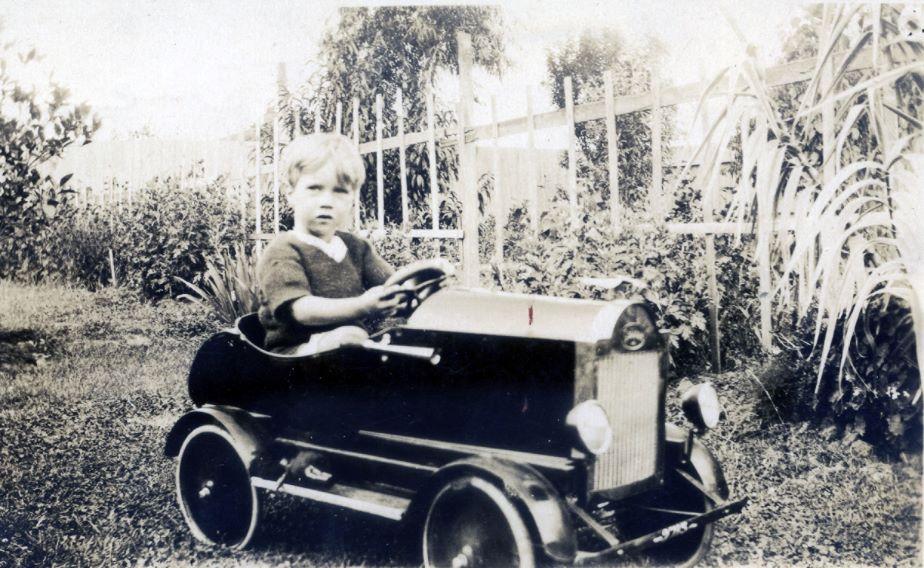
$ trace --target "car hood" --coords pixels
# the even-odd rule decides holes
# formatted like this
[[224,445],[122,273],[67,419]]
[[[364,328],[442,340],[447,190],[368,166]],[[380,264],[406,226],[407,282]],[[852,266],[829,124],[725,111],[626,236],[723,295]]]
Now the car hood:
[[483,289],[449,288],[435,293],[424,301],[409,318],[406,327],[413,329],[583,342],[595,342],[611,338],[618,318],[624,310],[635,301],[612,301],[608,302],[488,291]]

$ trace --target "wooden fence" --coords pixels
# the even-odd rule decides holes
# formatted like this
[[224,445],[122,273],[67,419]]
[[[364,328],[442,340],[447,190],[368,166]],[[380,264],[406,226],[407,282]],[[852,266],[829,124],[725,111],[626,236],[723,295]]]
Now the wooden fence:
[[169,140],[150,138],[94,142],[84,146],[68,148],[52,170],[58,178],[68,173],[75,174],[71,184],[83,198],[89,192],[92,197],[114,200],[118,197],[104,195],[115,186],[122,185],[133,192],[155,177],[173,177],[187,184],[207,183],[221,175],[232,184],[239,184],[246,181],[252,170],[251,146],[242,140],[229,139],[221,140]]
[[[477,125],[472,120],[473,95],[471,38],[462,32],[458,36],[460,97],[455,128],[436,128],[432,90],[426,101],[426,128],[417,132],[405,132],[402,93],[397,93],[397,135],[383,137],[382,96],[378,94],[374,102],[375,132],[373,140],[360,141],[360,100],[351,100],[352,124],[350,135],[363,155],[375,154],[376,226],[373,237],[386,230],[383,151],[397,149],[399,157],[402,223],[395,229],[417,239],[462,239],[462,283],[471,286],[479,285],[479,263],[476,142],[489,142],[496,151],[500,137],[525,134],[527,163],[526,190],[531,229],[537,231],[541,205],[538,184],[540,153],[535,144],[537,130],[564,127],[568,135],[566,172],[564,182],[575,231],[580,194],[577,178],[575,124],[604,119],[608,146],[609,216],[614,226],[623,222],[620,202],[616,116],[651,110],[652,152],[652,173],[647,205],[654,218],[664,220],[668,209],[663,185],[664,175],[661,142],[661,108],[697,101],[708,86],[704,82],[665,87],[654,81],[651,92],[616,97],[611,73],[604,73],[604,100],[574,104],[571,78],[564,78],[565,108],[535,114],[528,90],[525,94],[525,115],[498,121],[495,101],[491,99],[491,122]],[[716,269],[715,235],[751,231],[751,225],[715,221],[717,203],[712,198],[703,203],[703,220],[689,223],[657,223],[648,228],[704,238],[710,300],[711,349],[715,368],[720,369],[719,304]],[[255,234],[258,244],[274,235],[265,233],[260,204],[267,183],[273,199],[273,231],[279,231],[280,170],[279,157],[281,144],[279,110],[272,115],[272,162],[265,164],[260,146],[263,118],[255,124],[253,155],[261,157],[252,164],[252,187]],[[426,144],[429,160],[431,227],[415,228],[409,227],[405,155],[408,145]],[[435,150],[438,144],[458,147],[459,173],[456,187],[462,203],[461,227],[440,227],[437,211],[440,197]],[[759,250],[756,256],[760,281],[760,333],[763,346],[770,347],[771,277],[769,250]],[[768,68],[764,76],[768,85],[772,87],[808,80],[816,70],[814,58]],[[826,119],[823,126],[825,155],[834,147],[833,121]],[[494,254],[498,260],[503,257],[503,223],[496,223]],[[869,68],[872,56],[868,49],[853,61],[849,70]],[[332,131],[342,132],[344,107],[338,102]],[[714,96],[725,96],[740,85],[729,85],[727,81],[713,89]],[[499,153],[493,159],[494,180],[501,182]],[[495,213],[503,211],[504,199],[494,199]],[[359,227],[360,209],[358,195],[354,221]],[[787,230],[779,227],[758,226],[757,231]],[[493,194],[503,196],[507,188],[495,186]],[[322,131],[322,125],[316,119],[314,131]]]
[[[402,230],[416,239],[462,239],[462,280],[465,285],[478,286],[480,273],[478,236],[477,177],[474,169],[476,142],[490,141],[497,148],[499,138],[526,133],[529,158],[527,189],[531,228],[537,230],[540,211],[536,172],[537,168],[535,133],[541,129],[565,127],[568,136],[566,187],[572,222],[576,224],[580,197],[577,179],[575,124],[604,119],[607,132],[611,222],[615,225],[621,224],[616,116],[651,110],[652,173],[647,206],[655,218],[665,220],[668,209],[663,185],[664,173],[661,143],[661,108],[697,101],[708,86],[705,82],[676,86],[662,86],[655,80],[651,92],[617,97],[610,72],[604,74],[604,100],[574,105],[571,77],[564,79],[565,108],[534,114],[528,90],[525,98],[526,114],[501,121],[496,116],[496,102],[491,99],[491,122],[486,124],[474,124],[472,119],[473,95],[471,38],[462,32],[457,37],[460,75],[460,98],[455,129],[435,128],[432,96],[427,98],[427,126],[423,131],[408,133],[404,131],[404,118],[400,90],[397,97],[398,132],[396,136],[383,138],[382,97],[378,95],[375,101],[375,139],[359,141],[359,99],[352,100],[353,124],[352,136],[362,154],[375,154],[376,216],[378,230],[385,231],[383,150],[398,149],[402,212]],[[458,185],[462,204],[461,227],[446,228],[438,226],[438,215],[432,213],[433,225],[426,229],[408,228],[406,176],[404,154],[409,145],[426,143],[430,159],[431,210],[436,213],[439,194],[435,148],[437,144],[457,146],[460,163]],[[718,329],[719,298],[716,269],[715,235],[750,231],[752,226],[739,223],[715,221],[717,203],[712,195],[703,206],[703,220],[698,222],[655,224],[672,233],[704,237],[710,301],[710,330],[713,365],[720,370],[720,339]],[[760,335],[762,344],[769,349],[771,342],[771,275],[769,250],[759,250],[755,256],[758,263],[760,308]],[[765,71],[765,81],[771,88],[808,80],[815,71],[816,59],[806,59],[770,68]],[[823,113],[823,146],[825,155],[834,148],[832,108]],[[872,55],[868,49],[853,60],[848,70],[869,68]],[[503,223],[496,223],[494,254],[499,260],[503,254]],[[724,96],[741,86],[728,84],[727,80],[712,90],[715,97]],[[779,226],[757,226],[757,232],[788,230],[784,223]],[[829,61],[825,75],[830,85],[834,62]],[[273,178],[274,201],[278,201],[278,178]],[[494,159],[494,180],[500,180],[498,160]],[[496,212],[503,211],[503,199],[495,199]],[[493,194],[503,196],[506,188],[495,187]],[[340,107],[339,103],[335,131],[340,129]],[[771,205],[759,202],[758,208]]]

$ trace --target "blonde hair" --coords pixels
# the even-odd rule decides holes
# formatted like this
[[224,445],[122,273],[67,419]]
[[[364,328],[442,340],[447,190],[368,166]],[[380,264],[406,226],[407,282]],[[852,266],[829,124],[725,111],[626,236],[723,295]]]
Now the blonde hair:
[[365,181],[365,168],[364,163],[353,141],[341,134],[323,133],[317,133],[297,137],[286,146],[282,156],[283,171],[292,189],[303,174],[316,172],[330,162],[336,167],[337,182],[358,190]]

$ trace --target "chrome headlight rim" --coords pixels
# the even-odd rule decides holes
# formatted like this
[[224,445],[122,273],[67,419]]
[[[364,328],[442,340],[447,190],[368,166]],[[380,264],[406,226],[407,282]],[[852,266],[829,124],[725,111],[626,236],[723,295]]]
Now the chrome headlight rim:
[[685,416],[694,426],[698,431],[704,431],[715,428],[720,421],[723,410],[715,387],[709,382],[704,382],[692,386],[686,389],[681,396],[681,407]]
[[578,404],[569,411],[565,421],[567,425],[574,427],[581,443],[587,451],[596,456],[604,455],[613,445],[613,431],[611,422],[603,406],[596,399],[589,399]]

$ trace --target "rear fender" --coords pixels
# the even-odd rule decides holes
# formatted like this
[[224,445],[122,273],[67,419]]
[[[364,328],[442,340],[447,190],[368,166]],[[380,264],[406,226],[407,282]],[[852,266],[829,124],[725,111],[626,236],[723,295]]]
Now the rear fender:
[[452,462],[441,468],[428,479],[424,488],[416,494],[406,516],[410,526],[422,526],[431,502],[439,490],[454,479],[467,475],[475,475],[485,479],[500,488],[513,502],[524,519],[535,540],[549,557],[557,563],[572,563],[576,555],[576,543],[574,530],[567,507],[555,488],[543,475],[530,466],[493,458],[475,457]]
[[179,419],[168,434],[165,446],[165,455],[169,457],[176,457],[186,436],[196,428],[203,425],[212,424],[226,431],[234,439],[242,458],[249,470],[251,464],[262,448],[260,428],[254,417],[245,411],[237,408],[206,405],[189,412]]
[[668,466],[672,468],[681,467],[688,463],[695,472],[702,483],[724,499],[729,499],[729,490],[721,466],[710,450],[706,447],[698,437],[694,436],[691,444],[688,443],[689,431],[673,424],[666,423],[666,449]]

